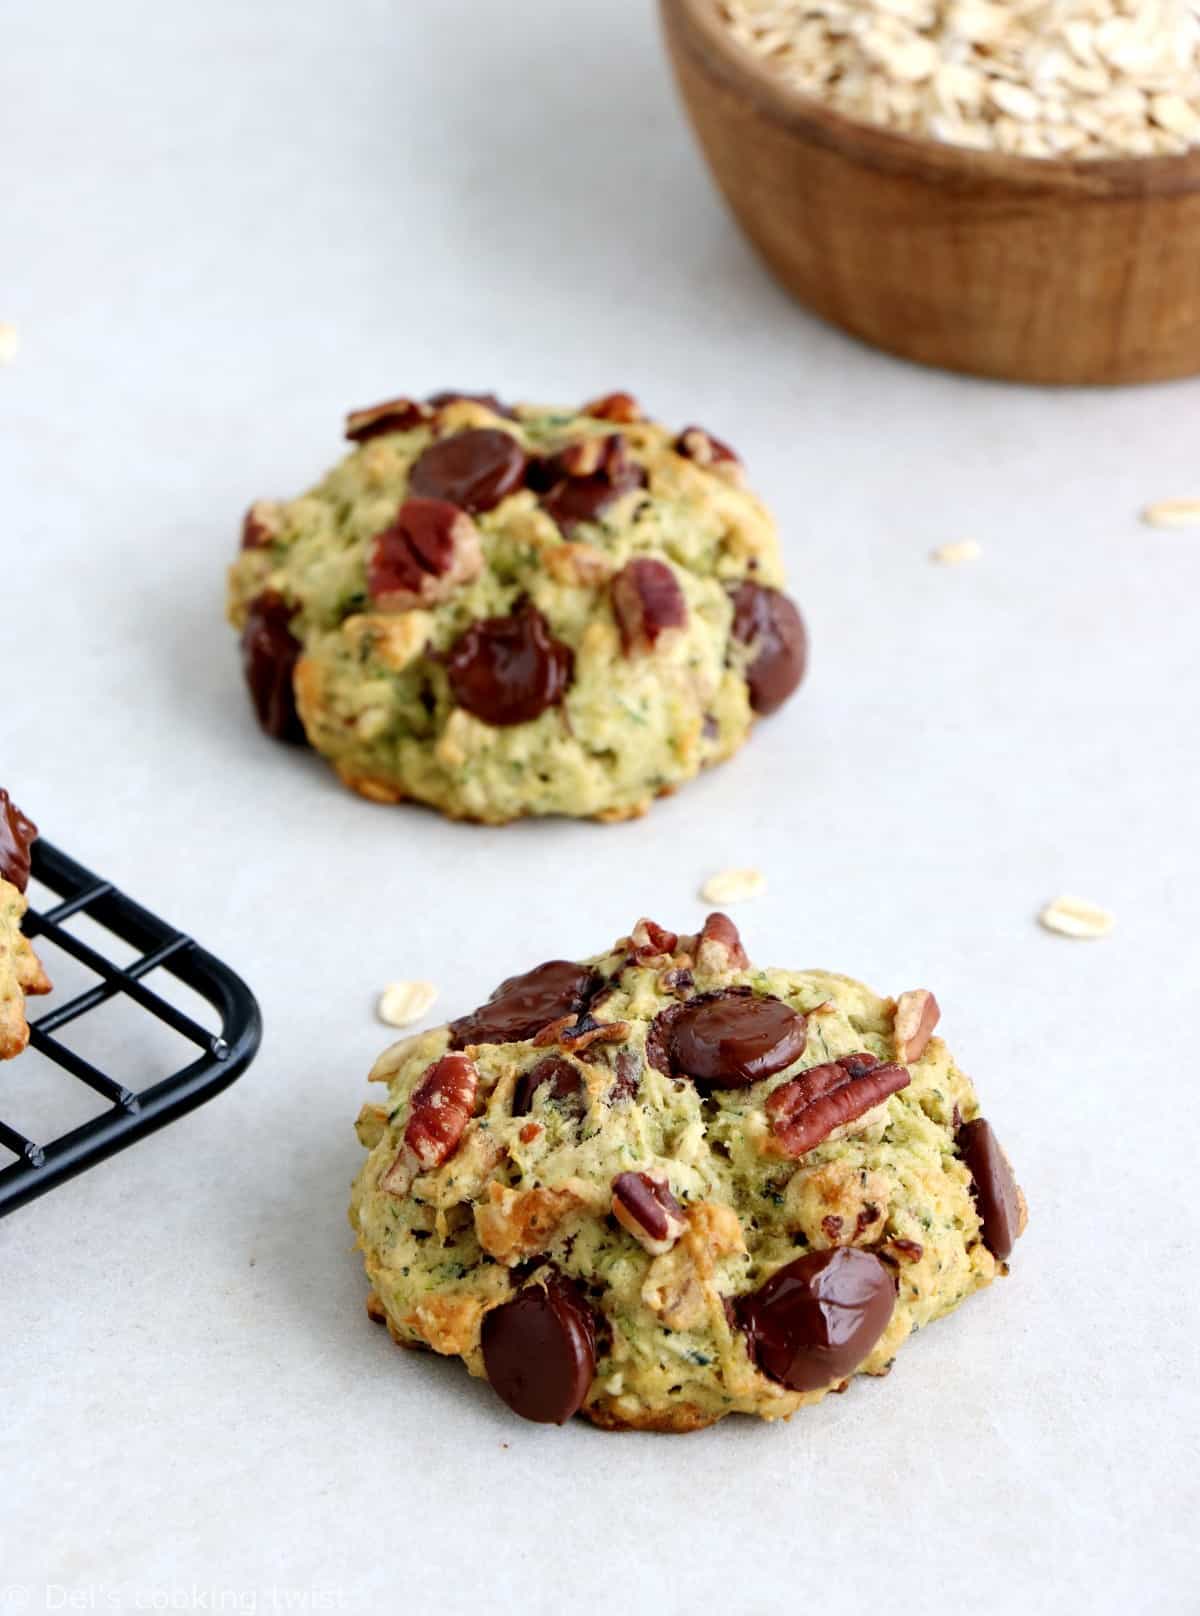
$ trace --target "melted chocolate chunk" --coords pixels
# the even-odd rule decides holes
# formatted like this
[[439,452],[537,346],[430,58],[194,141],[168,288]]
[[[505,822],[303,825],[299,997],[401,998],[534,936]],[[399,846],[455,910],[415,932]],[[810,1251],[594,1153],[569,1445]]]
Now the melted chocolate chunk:
[[752,708],[761,715],[772,713],[793,693],[803,679],[807,658],[807,637],[802,618],[791,599],[779,591],[745,580],[730,590],[734,611],[732,626],[733,637],[742,644],[755,648],[755,656],[745,671]]
[[446,668],[456,704],[486,723],[499,727],[530,722],[563,698],[573,673],[573,651],[553,635],[543,615],[527,602],[508,616],[477,620],[460,636],[446,656]]
[[586,1105],[582,1073],[572,1062],[561,1057],[553,1056],[544,1059],[531,1070],[521,1075],[514,1089],[512,1104],[512,1116],[526,1115],[531,1111],[535,1095],[544,1086],[548,1087],[547,1098],[553,1102],[564,1103],[564,1108],[581,1116]]
[[895,1305],[896,1289],[892,1274],[876,1256],[853,1247],[838,1247],[799,1258],[775,1272],[758,1291],[739,1298],[735,1305],[736,1318],[746,1336],[748,1351],[763,1374],[800,1393],[820,1389],[849,1376],[865,1360],[888,1325]]
[[1020,1198],[1012,1169],[989,1123],[981,1117],[959,1127],[956,1139],[958,1150],[971,1175],[973,1194],[981,1221],[984,1244],[999,1261],[1007,1260],[1021,1231]]
[[555,1272],[542,1283],[528,1284],[516,1297],[487,1313],[482,1324],[482,1349],[487,1379],[499,1396],[521,1417],[535,1422],[562,1424],[578,1411],[586,1397],[595,1371],[595,1323],[590,1309],[574,1282]]
[[276,592],[268,591],[256,598],[249,606],[241,640],[244,675],[260,725],[269,736],[292,743],[305,744],[306,737],[296,706],[293,681],[293,673],[302,648],[290,631],[289,624],[295,610]]
[[599,979],[588,968],[571,961],[559,960],[544,963],[530,971],[507,979],[494,991],[487,1003],[466,1016],[450,1023],[451,1047],[459,1050],[471,1044],[508,1043],[530,1039],[549,1023],[565,1015],[576,1014],[586,1008],[600,987]]
[[701,997],[662,1012],[655,1025],[667,1016],[666,1049],[670,1071],[704,1084],[725,1088],[747,1086],[778,1073],[803,1053],[806,1042],[806,1018],[779,999],[771,996],[757,996],[746,990],[732,989]]
[[413,465],[409,476],[409,494],[424,498],[444,500],[474,514],[492,509],[506,497],[520,488],[524,482],[527,460],[522,448],[510,434],[499,429],[481,428],[459,432],[437,441],[424,450]]
[[6,789],[0,788],[0,877],[22,892],[26,890],[30,873],[30,849],[38,834],[37,826],[13,803]]

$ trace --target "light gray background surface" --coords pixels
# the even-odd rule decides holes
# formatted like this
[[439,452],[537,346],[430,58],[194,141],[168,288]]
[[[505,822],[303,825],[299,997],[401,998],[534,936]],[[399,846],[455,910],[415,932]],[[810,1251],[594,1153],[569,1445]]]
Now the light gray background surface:
[[[0,317],[20,324],[22,353],[0,376],[0,539],[4,563],[3,780],[52,838],[229,957],[260,994],[268,1032],[257,1064],[213,1104],[0,1224],[4,1456],[0,1600],[37,1609],[79,1588],[101,1608],[223,1595],[232,1609],[309,1608],[530,1611],[1196,1611],[1197,1599],[1197,798],[1199,534],[1150,532],[1136,518],[1145,501],[1200,491],[1200,384],[1098,394],[1033,392],[925,373],[863,350],[799,312],[758,268],[714,196],[673,97],[650,7],[633,1],[208,0],[202,7],[146,0],[8,0],[0,65]],[[528,1427],[455,1365],[399,1354],[369,1322],[344,1212],[366,1067],[390,1035],[372,1019],[376,991],[396,976],[432,977],[447,1015],[469,1008],[512,968],[601,948],[643,914],[692,927],[705,875],[747,861],[767,872],[770,896],[734,911],[759,961],[847,970],[888,991],[927,985],[1027,1188],[1033,1218],[1010,1278],[907,1346],[894,1372],[775,1429],[740,1420],[679,1440]],[[700,421],[738,445],[777,516],[815,647],[809,683],[735,761],[625,828],[551,822],[487,831],[351,798],[316,761],[267,744],[254,729],[222,611],[223,571],[249,498],[299,491],[338,454],[345,408],[449,385],[562,401],[625,386],[669,422]],[[1063,889],[1110,904],[1120,921],[1110,941],[1076,945],[1038,930],[1037,907]],[[51,1116],[45,1069],[29,1057],[0,1071],[0,1113],[33,1126]],[[114,1024],[105,1050],[142,1078],[158,1051]],[[936,569],[929,548],[971,535],[986,547],[976,566]]]

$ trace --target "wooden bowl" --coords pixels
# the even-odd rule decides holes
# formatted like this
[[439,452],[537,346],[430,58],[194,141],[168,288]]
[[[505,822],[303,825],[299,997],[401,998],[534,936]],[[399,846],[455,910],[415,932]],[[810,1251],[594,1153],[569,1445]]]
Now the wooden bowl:
[[1039,160],[957,148],[857,123],[780,81],[756,56],[735,41],[719,15],[719,0],[660,0],[667,41],[683,98],[717,182],[752,243],[789,291],[818,314],[871,344],[922,363],[994,377],[1045,383],[1125,383],[1183,376],[1200,371],[1200,151],[1177,157],[1099,161]]

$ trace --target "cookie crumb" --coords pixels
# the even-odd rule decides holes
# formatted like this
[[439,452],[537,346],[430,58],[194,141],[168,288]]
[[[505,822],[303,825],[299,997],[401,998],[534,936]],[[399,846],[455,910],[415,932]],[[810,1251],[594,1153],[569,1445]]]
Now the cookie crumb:
[[763,895],[766,890],[766,880],[762,873],[753,867],[727,869],[710,876],[700,890],[700,896],[705,902],[722,905],[748,900]]
[[11,363],[15,358],[18,352],[20,344],[19,332],[17,327],[10,323],[0,322],[0,365]]
[[1040,910],[1038,920],[1044,928],[1060,935],[1081,939],[1097,939],[1109,935],[1115,927],[1115,917],[1111,912],[1087,900],[1072,896],[1062,895]]
[[1146,525],[1161,529],[1179,528],[1200,525],[1200,498],[1174,498],[1158,501],[1145,507],[1141,514],[1142,520]]
[[390,1026],[405,1027],[422,1019],[432,1007],[437,997],[437,988],[428,981],[413,981],[401,980],[388,985],[380,996],[378,1007],[379,1018]]
[[930,553],[930,559],[940,565],[953,566],[977,560],[982,554],[982,546],[977,540],[968,538],[963,540],[945,543],[934,548]]

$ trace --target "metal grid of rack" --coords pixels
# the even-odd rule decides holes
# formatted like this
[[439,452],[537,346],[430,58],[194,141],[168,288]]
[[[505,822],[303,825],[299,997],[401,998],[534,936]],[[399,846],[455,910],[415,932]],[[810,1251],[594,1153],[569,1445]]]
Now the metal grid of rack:
[[[255,1056],[261,1037],[261,1015],[249,987],[225,964],[171,925],[40,838],[32,848],[32,877],[61,901],[45,910],[31,906],[23,925],[28,937],[47,940],[95,976],[96,984],[60,1003],[51,1001],[40,1015],[29,1014],[30,1046],[108,1103],[98,1115],[53,1137],[37,1139],[4,1120],[4,1072],[0,1066],[0,1165],[8,1151],[16,1159],[0,1168],[0,1215],[6,1214],[205,1101],[233,1082]],[[197,1052],[185,1063],[139,1090],[126,1081],[120,1070],[104,1070],[55,1035],[119,996],[169,1028]],[[161,969],[214,1007],[221,1030],[209,1030],[146,984],[145,977]],[[135,952],[136,957],[122,965],[69,927],[70,920],[85,916],[93,925]]]

